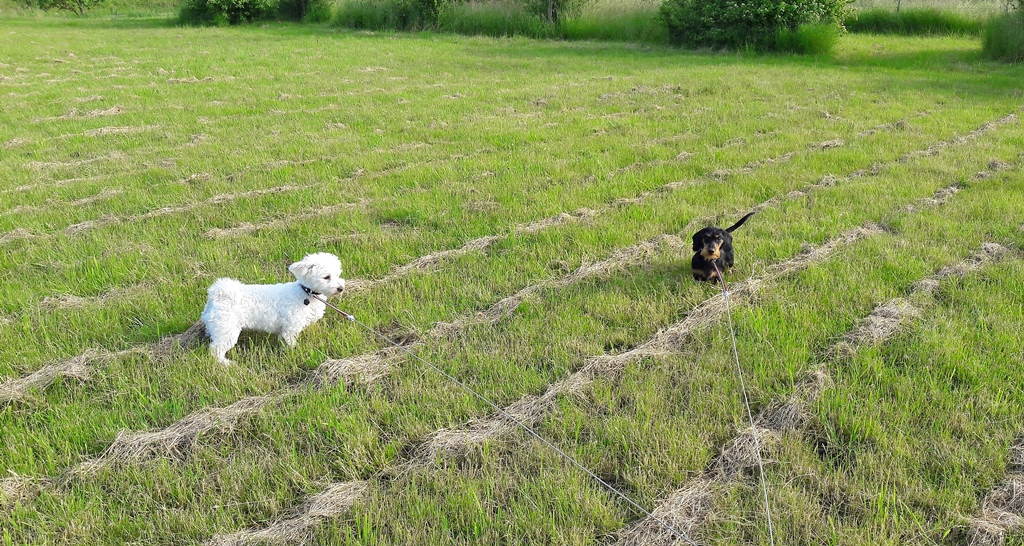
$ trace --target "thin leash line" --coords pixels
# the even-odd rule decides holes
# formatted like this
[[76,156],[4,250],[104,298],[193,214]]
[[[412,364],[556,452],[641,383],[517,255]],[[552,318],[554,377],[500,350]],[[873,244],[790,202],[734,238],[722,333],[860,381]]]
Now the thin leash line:
[[770,543],[774,546],[774,534],[769,502],[768,491],[761,454],[761,439],[753,419],[741,365],[739,359],[735,333],[731,316],[731,304],[728,289],[723,276],[716,263],[712,260],[712,264],[715,268],[722,286],[726,304],[728,323],[730,331],[734,358],[738,373],[749,422],[755,439],[756,453],[764,499],[770,539]]
[[471,388],[443,370],[420,357],[406,347],[395,342],[381,333],[358,320],[351,314],[344,311],[316,295],[310,295],[340,313],[350,321],[354,322],[373,334],[397,348],[445,377],[486,404],[519,427],[541,442],[623,500],[635,509],[660,525],[677,538],[684,541],[692,546],[698,546],[695,542],[679,531],[641,506],[626,495],[609,484],[571,456],[541,436],[530,427],[514,417],[489,399]]

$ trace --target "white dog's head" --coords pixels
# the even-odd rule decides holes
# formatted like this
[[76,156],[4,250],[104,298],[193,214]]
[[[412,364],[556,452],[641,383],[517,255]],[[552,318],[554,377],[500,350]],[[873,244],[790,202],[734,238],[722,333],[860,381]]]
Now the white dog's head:
[[335,255],[328,253],[315,253],[306,256],[300,261],[290,265],[288,269],[300,283],[315,292],[329,296],[339,293],[344,289],[345,281],[341,276],[341,266],[340,261]]

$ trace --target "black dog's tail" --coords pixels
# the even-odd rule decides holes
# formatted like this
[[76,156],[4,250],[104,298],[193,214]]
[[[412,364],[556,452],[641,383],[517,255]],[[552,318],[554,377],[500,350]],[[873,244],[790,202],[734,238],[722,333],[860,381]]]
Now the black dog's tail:
[[746,220],[757,212],[748,213],[748,214],[741,218],[740,220],[730,227],[725,230],[731,233],[731,232],[743,225]]

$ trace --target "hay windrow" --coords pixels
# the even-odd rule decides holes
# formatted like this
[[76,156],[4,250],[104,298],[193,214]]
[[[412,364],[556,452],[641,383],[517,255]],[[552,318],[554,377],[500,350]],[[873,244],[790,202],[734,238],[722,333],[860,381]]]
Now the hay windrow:
[[[699,477],[688,481],[686,486],[673,492],[652,511],[652,515],[664,522],[680,533],[692,540],[696,539],[696,533],[711,518],[717,486],[715,481],[706,477]],[[616,544],[621,545],[670,546],[678,543],[678,538],[653,519],[648,517],[639,521],[620,533]]]
[[165,363],[171,360],[176,352],[183,350],[188,350],[209,339],[206,332],[205,323],[201,320],[197,320],[183,333],[176,335],[168,336],[150,345],[147,351],[155,361]]
[[1007,535],[1015,532],[1024,527],[1024,474],[1017,473],[1008,475],[1001,484],[995,488],[985,497],[980,514],[976,517],[971,519],[968,534],[968,546],[1000,546],[1005,544]]
[[288,393],[278,393],[270,395],[246,397],[224,408],[206,408],[195,412],[162,429],[144,432],[121,431],[112,443],[100,457],[85,462],[76,467],[72,474],[87,474],[117,463],[135,462],[160,457],[181,458],[187,456],[195,446],[199,436],[213,430],[228,432],[243,418],[259,412],[266,406],[283,398]]
[[51,485],[50,480],[14,475],[0,480],[0,514],[8,511],[18,504],[28,501],[43,489]]
[[46,296],[40,303],[41,307],[53,309],[68,309],[82,307],[91,304],[104,304],[113,299],[125,296],[142,291],[146,286],[144,283],[122,288],[114,288],[94,297],[84,297],[71,294],[63,294],[55,296]]
[[118,115],[126,113],[127,109],[120,105],[116,105],[106,109],[99,109],[82,112],[74,108],[65,114],[52,118],[48,118],[44,121],[76,119],[85,119]]
[[725,481],[738,479],[744,471],[758,467],[758,459],[767,447],[778,443],[780,437],[773,431],[767,428],[753,427],[742,431],[723,448],[718,458],[712,463],[711,471]]
[[548,228],[563,225],[596,217],[608,208],[603,208],[599,210],[586,208],[582,208],[570,213],[564,212],[552,217],[543,219],[523,225],[516,226],[513,230],[516,234],[534,234]]
[[914,212],[923,207],[933,207],[943,204],[953,197],[960,189],[959,185],[955,184],[938,190],[931,197],[919,199],[916,203],[908,205],[903,209],[907,212]]
[[934,278],[938,280],[944,279],[948,277],[961,277],[978,270],[987,264],[992,262],[1001,260],[1012,252],[1010,249],[997,243],[986,242],[982,245],[982,249],[977,253],[958,264],[944,268],[937,273]]
[[31,170],[40,171],[38,170],[55,169],[72,168],[108,160],[124,160],[126,157],[123,153],[115,151],[107,155],[88,159],[68,161],[63,162],[59,161],[44,162],[34,161],[25,164],[25,168]]
[[142,126],[118,126],[104,127],[85,131],[82,135],[89,137],[99,137],[113,135],[128,135],[157,129],[160,127],[156,125],[146,125]]
[[[395,347],[388,347],[377,352],[341,359],[331,359],[324,362],[312,373],[307,383],[318,389],[331,385],[342,383],[348,385],[358,382],[370,384],[383,377],[387,376],[392,371],[393,365],[392,360],[401,353],[402,349]],[[405,346],[407,350],[412,346]]]
[[271,194],[283,193],[303,189],[299,186],[289,185],[283,185],[274,187],[235,193],[228,193],[216,195],[206,199],[178,206],[163,207],[143,213],[121,217],[109,215],[101,217],[100,219],[87,221],[72,225],[65,228],[64,233],[69,236],[78,234],[88,230],[124,222],[132,222],[186,212],[203,206],[221,204],[237,200]]
[[89,364],[94,360],[101,357],[102,353],[95,350],[89,350],[82,354],[56,364],[47,365],[25,377],[0,383],[0,403],[5,404],[24,400],[30,398],[32,393],[44,390],[60,378],[77,379],[83,381],[88,380],[92,372]]
[[[755,427],[744,430],[724,447],[720,455],[702,476],[689,481],[659,505],[653,513],[659,517],[663,507],[673,506],[685,514],[704,514],[711,510],[710,492],[717,483],[733,479],[756,464],[758,438],[766,439],[765,444],[777,442],[780,434],[800,430],[807,422],[808,408],[833,382],[822,365],[811,369],[786,400],[772,403],[755,417]],[[972,520],[969,535],[969,546],[1003,545],[1007,530],[1024,525],[1024,474],[1018,473],[1012,475],[986,498],[982,516]],[[889,338],[885,333],[891,332],[906,316],[919,311],[903,299],[896,299],[879,306],[853,329],[837,347],[844,345],[855,348],[860,343],[877,343]],[[645,518],[620,535],[618,544],[674,544],[672,535],[650,518]],[[1010,250],[994,243],[983,243],[981,251],[965,261],[974,271],[983,264],[1006,255]],[[1019,472],[1024,470],[1024,440],[1011,447],[1010,468]],[[692,537],[700,528],[704,519],[692,517],[675,526],[669,518],[661,518]],[[880,232],[870,227],[867,231],[851,230],[833,241],[849,241]],[[932,284],[938,285],[940,274],[924,279],[930,282],[922,286],[923,280],[915,285],[914,291],[933,291]],[[811,249],[803,255],[821,257],[820,249]],[[836,245],[827,244],[822,247],[836,249]],[[643,534],[636,529],[647,529]],[[963,264],[956,271],[964,269]]]
[[584,280],[595,278],[603,278],[615,271],[634,266],[646,262],[658,250],[685,250],[688,246],[680,238],[672,235],[660,235],[638,244],[619,249],[606,259],[598,262],[582,265],[571,273],[555,280],[541,282],[525,287],[518,292],[493,304],[485,310],[468,317],[461,318],[449,323],[438,323],[430,334],[435,337],[446,338],[456,335],[467,327],[480,324],[495,323],[508,317],[517,309],[520,304],[533,294],[545,289],[562,289]]
[[866,317],[860,321],[846,336],[841,348],[851,352],[862,346],[874,346],[886,341],[894,336],[899,330],[901,326],[908,318],[919,317],[922,311],[903,298],[896,298],[878,306]]
[[442,251],[417,258],[407,264],[396,269],[394,273],[384,278],[390,280],[417,271],[427,270],[435,266],[442,261],[474,252],[483,250],[487,248],[495,242],[502,238],[498,236],[490,235],[474,239],[457,248]]
[[308,539],[313,526],[325,519],[342,516],[350,510],[352,506],[364,496],[367,488],[367,481],[353,481],[333,484],[322,492],[310,498],[292,517],[280,520],[264,528],[241,531],[227,535],[217,535],[205,543],[209,546],[236,546],[259,543],[282,544],[303,542]]
[[[484,250],[503,238],[494,234],[474,239],[457,248],[441,251],[420,257],[398,268],[392,273],[380,279],[353,282],[347,289],[350,293],[356,293],[393,280],[414,272],[428,270],[445,260]],[[636,205],[661,192],[669,192],[692,186],[696,181],[686,180],[668,183],[655,189],[642,192],[637,197],[615,199],[610,205],[593,209],[580,209],[573,213],[562,213],[553,217],[514,227],[513,232],[518,234],[535,233],[549,227],[596,217],[622,204]],[[817,189],[836,185],[841,180],[835,176],[827,175],[817,182],[783,196],[769,199],[751,208],[754,213],[776,205],[784,200],[802,197]],[[1010,114],[980,127],[969,133],[955,137],[941,148],[953,143],[963,143],[997,127],[1016,120],[1016,115]],[[741,172],[748,173],[757,168],[794,158],[796,153],[790,152],[781,156],[753,162],[740,169],[727,172],[717,171],[708,176],[713,179]],[[843,178],[847,180],[880,173],[884,165],[875,165],[868,169],[854,172]],[[885,165],[905,162],[926,150],[911,152]],[[872,231],[872,226],[866,226],[867,231]]]
[[34,234],[29,230],[22,228],[16,228],[0,235],[0,245],[9,243],[16,240],[21,240],[33,238]]
[[[527,395],[517,402],[505,408],[505,412],[524,424],[532,424],[549,412],[558,395],[579,393],[599,377],[616,377],[626,365],[643,357],[674,353],[680,350],[698,330],[717,322],[725,314],[727,301],[720,293],[699,305],[681,321],[659,332],[646,342],[631,350],[615,355],[601,355],[590,358],[580,370],[553,384],[541,396]],[[516,428],[516,424],[500,413],[471,423],[462,429],[443,429],[435,433],[417,449],[416,459],[421,464],[427,464],[441,455],[457,456],[465,454],[471,447],[508,433]],[[770,278],[774,278],[824,259],[842,246],[866,236],[881,232],[868,228],[860,227],[843,233],[840,237],[771,268]],[[756,292],[765,280],[756,278],[734,285],[730,299],[736,301],[737,295]],[[634,248],[643,248],[649,251],[656,243],[649,241]],[[666,236],[662,241],[669,245],[682,243]]]
[[204,236],[214,239],[218,239],[234,237],[262,230],[274,229],[291,226],[297,220],[311,219],[334,214],[346,210],[350,210],[357,207],[363,203],[344,203],[336,205],[319,207],[308,211],[294,214],[287,217],[259,223],[245,222],[230,228],[214,228],[207,231]]

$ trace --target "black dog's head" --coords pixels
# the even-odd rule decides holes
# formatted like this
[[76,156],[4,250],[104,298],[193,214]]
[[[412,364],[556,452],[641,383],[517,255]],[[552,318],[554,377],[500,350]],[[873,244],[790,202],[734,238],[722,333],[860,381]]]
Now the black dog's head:
[[718,260],[722,255],[722,253],[731,250],[732,246],[732,236],[727,230],[715,227],[708,227],[701,230],[693,235],[693,251],[699,254],[707,260]]

